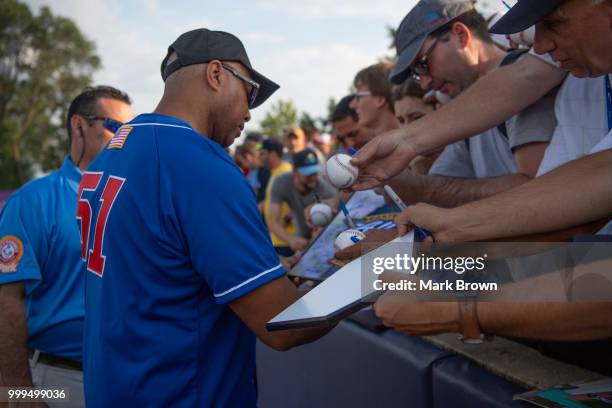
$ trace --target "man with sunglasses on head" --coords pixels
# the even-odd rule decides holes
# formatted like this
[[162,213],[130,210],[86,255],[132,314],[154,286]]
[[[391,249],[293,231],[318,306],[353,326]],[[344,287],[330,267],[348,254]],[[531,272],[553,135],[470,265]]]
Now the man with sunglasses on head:
[[82,178],[77,217],[81,226],[86,280],[86,322],[84,340],[84,364],[87,407],[132,406],[168,406],[179,407],[208,406],[247,407],[256,405],[255,338],[281,351],[318,338],[329,329],[267,332],[265,323],[301,296],[285,274],[258,209],[254,192],[225,149],[239,136],[253,109],[265,102],[280,87],[254,69],[240,40],[227,32],[198,29],[184,33],[170,46],[160,68],[165,85],[163,95],[154,113],[140,115],[122,127]]
[[131,120],[134,116],[128,95],[108,85],[87,88],[73,100],[68,110],[66,125],[70,142],[70,154],[66,156],[62,167],[49,175],[29,182],[12,195],[0,214],[0,386],[30,386],[67,388],[72,406],[83,406],[82,342],[84,318],[84,277],[82,270],[80,236],[74,219],[77,203],[77,192],[82,173],[109,141],[122,122]]
[[[534,178],[555,127],[554,106],[554,91],[498,126],[460,142],[447,146],[431,168],[428,176],[417,175],[407,171],[390,183],[406,202],[426,202],[447,207],[455,206],[504,191]],[[399,59],[389,79],[394,83],[399,84],[412,77],[419,81],[422,89],[440,91],[454,98],[467,89],[482,76],[502,65],[510,64],[522,56],[519,51],[508,53],[497,46],[490,37],[486,21],[474,8],[473,2],[468,0],[421,0],[404,19],[398,29],[396,40]]]

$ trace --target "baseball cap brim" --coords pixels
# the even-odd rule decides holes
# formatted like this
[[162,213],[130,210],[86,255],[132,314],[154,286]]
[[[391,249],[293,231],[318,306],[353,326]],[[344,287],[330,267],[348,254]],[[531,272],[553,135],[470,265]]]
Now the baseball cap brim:
[[321,167],[317,164],[313,165],[307,166],[297,168],[297,171],[303,176],[309,176],[321,172]]
[[499,21],[490,28],[490,32],[496,34],[513,34],[524,30],[534,25],[553,12],[558,7],[562,4],[564,0],[545,0],[531,1],[523,0],[516,3]]
[[427,37],[428,33],[424,33],[413,39],[415,40],[399,54],[397,61],[389,77],[390,82],[396,85],[401,84],[409,78],[411,74],[411,69],[410,69],[414,62]]
[[251,108],[255,108],[259,106],[265,102],[274,92],[280,88],[280,86],[263,75],[253,69],[249,69],[252,79],[260,85],[259,91]]

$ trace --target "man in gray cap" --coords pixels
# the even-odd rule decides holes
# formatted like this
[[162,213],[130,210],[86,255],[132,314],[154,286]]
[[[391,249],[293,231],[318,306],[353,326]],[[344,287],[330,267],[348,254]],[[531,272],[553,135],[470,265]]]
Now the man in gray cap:
[[86,321],[84,339],[84,359],[86,403],[89,407],[128,406],[256,406],[255,337],[279,351],[316,339],[327,330],[266,331],[266,322],[301,296],[287,278],[261,218],[253,191],[224,148],[232,143],[250,118],[249,109],[261,105],[279,86],[253,69],[241,41],[229,33],[199,29],[182,34],[169,48],[161,67],[166,89],[154,113],[141,115],[121,127],[82,178],[77,216],[80,221],[86,284]]
[[[523,183],[534,177],[556,125],[554,117],[554,94],[553,92],[505,122],[467,140],[446,147],[431,169],[428,176],[420,176],[406,170],[392,185],[401,197],[408,202],[422,201],[447,207],[454,206],[492,195]],[[480,77],[499,66],[509,64],[521,56],[520,52],[507,53],[494,44],[487,30],[487,24],[483,17],[474,9],[472,1],[460,0],[423,0],[418,3],[403,20],[397,31],[396,42],[398,61],[389,79],[396,84],[400,84],[412,75],[418,79],[422,88],[439,90],[453,97],[467,89]]]

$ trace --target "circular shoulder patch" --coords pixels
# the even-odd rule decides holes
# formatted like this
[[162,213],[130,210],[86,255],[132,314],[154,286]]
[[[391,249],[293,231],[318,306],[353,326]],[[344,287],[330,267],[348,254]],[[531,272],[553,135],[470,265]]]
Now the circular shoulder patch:
[[24,254],[23,249],[23,245],[20,239],[11,235],[0,238],[0,273],[7,273],[16,272],[17,267]]

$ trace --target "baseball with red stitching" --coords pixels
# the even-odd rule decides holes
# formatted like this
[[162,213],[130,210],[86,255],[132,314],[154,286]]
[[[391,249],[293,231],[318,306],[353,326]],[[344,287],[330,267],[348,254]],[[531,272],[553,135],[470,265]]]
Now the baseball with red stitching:
[[351,157],[345,154],[338,154],[331,157],[326,164],[326,170],[329,181],[335,187],[339,189],[344,189],[349,187],[358,179],[358,168],[350,163]]

